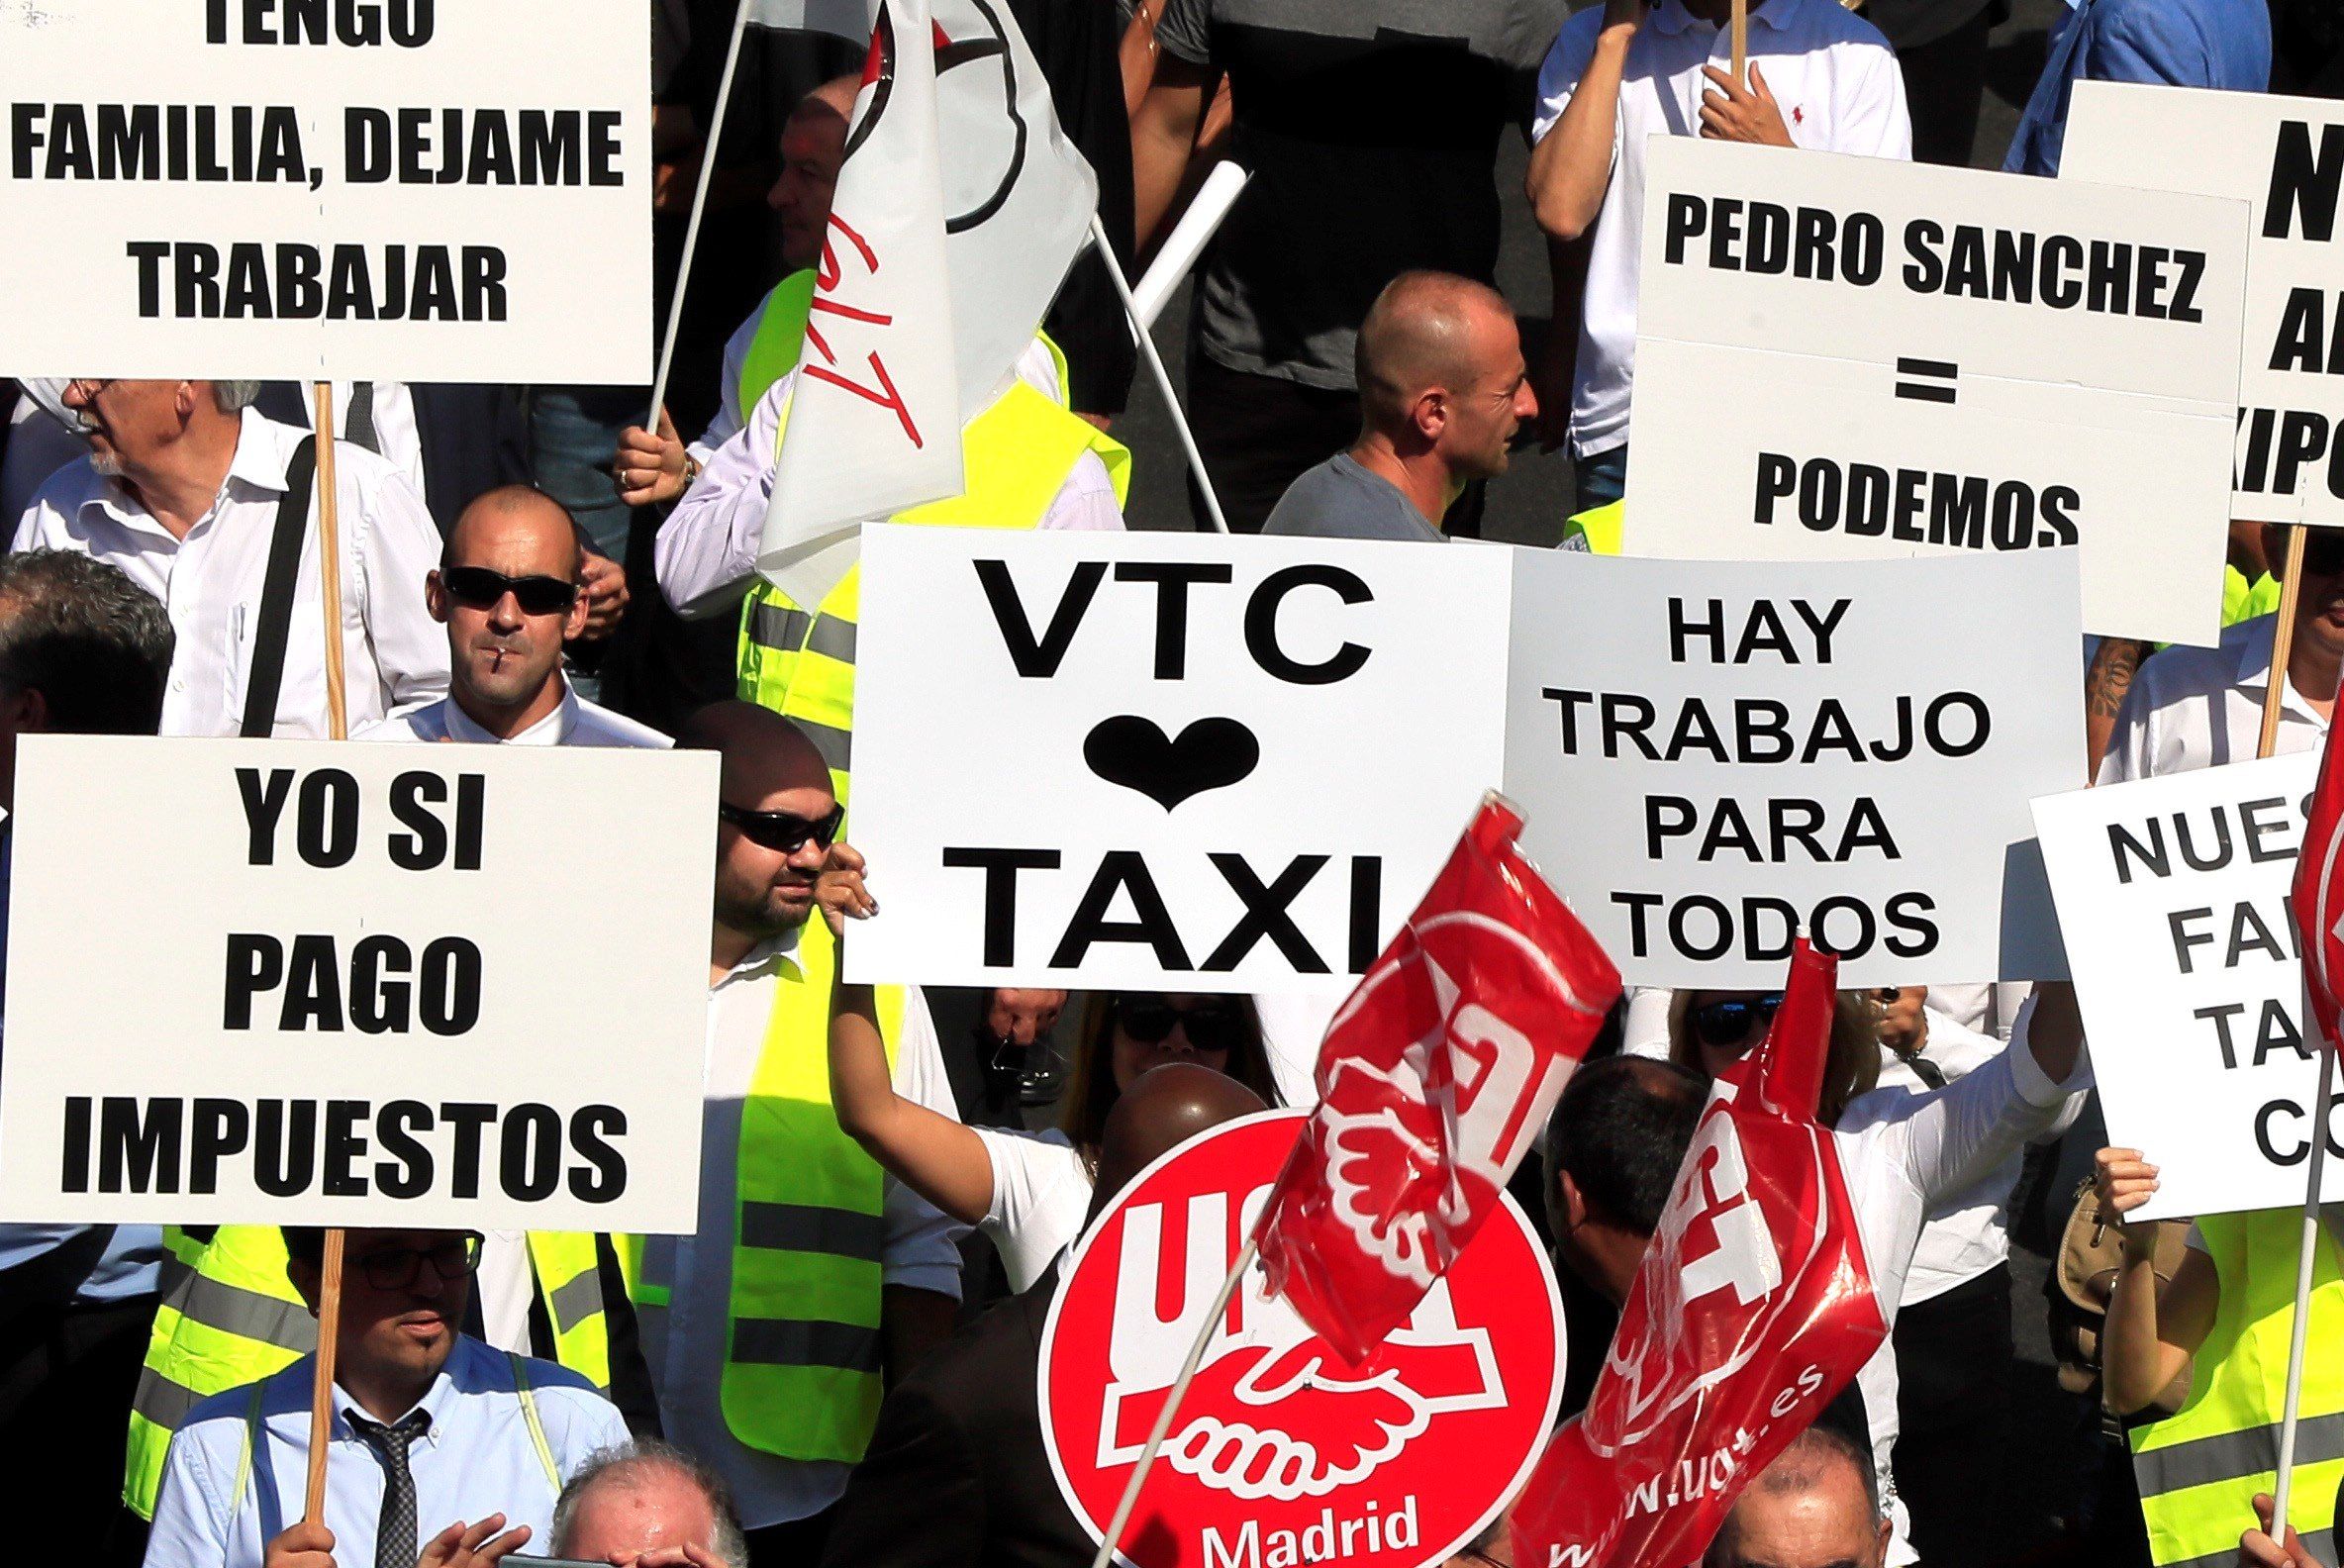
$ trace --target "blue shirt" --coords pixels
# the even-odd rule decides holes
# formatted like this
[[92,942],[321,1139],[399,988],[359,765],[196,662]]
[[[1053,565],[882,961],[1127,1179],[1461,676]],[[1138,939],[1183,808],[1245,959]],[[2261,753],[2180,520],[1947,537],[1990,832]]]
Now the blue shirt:
[[2058,173],[2073,82],[2082,79],[2260,92],[2267,90],[2272,56],[2271,25],[2266,0],[2071,0],[2072,10],[2053,24],[2045,64],[2003,160],[2003,170],[2051,176]]
[[[549,1549],[551,1515],[560,1485],[598,1449],[627,1440],[629,1434],[619,1412],[582,1377],[553,1363],[522,1358],[554,1473],[549,1476],[516,1388],[513,1357],[459,1335],[440,1374],[417,1408],[431,1413],[430,1427],[408,1453],[417,1504],[418,1549],[449,1524],[504,1514],[507,1529],[527,1523],[535,1532],[523,1549],[539,1555]],[[261,1384],[261,1452],[253,1450],[241,1496],[236,1485],[247,1451],[253,1386],[227,1391],[196,1406],[170,1442],[145,1561],[147,1568],[259,1568],[268,1541],[301,1517],[304,1505],[314,1357],[306,1356]],[[327,1470],[325,1517],[339,1564],[372,1565],[384,1483],[383,1463],[347,1421],[355,1403],[337,1386]]]

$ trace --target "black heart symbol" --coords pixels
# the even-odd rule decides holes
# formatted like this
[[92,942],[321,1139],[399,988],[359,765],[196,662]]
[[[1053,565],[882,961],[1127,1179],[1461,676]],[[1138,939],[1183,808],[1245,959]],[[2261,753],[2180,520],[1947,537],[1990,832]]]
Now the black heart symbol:
[[1232,718],[1213,717],[1191,722],[1176,738],[1168,738],[1155,723],[1140,716],[1123,715],[1103,720],[1089,733],[1084,745],[1084,758],[1093,772],[1105,781],[1142,793],[1169,811],[1193,796],[1239,782],[1251,774],[1259,762],[1260,749],[1253,732]]

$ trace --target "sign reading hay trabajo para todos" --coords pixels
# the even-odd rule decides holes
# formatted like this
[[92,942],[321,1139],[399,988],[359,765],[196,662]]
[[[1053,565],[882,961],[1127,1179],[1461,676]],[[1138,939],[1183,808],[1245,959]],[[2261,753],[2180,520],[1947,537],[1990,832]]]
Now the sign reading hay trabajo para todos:
[[[2139,1148],[2161,1168],[2161,1186],[2141,1217],[2191,1216],[2292,1206],[2302,1202],[2318,1069],[2315,1045],[2302,1019],[2302,975],[2288,903],[2319,761],[2315,754],[2272,758],[2054,796],[2035,802],[2034,811],[2112,1144]],[[2331,1122],[2325,1198],[2344,1200],[2344,1105]]]
[[2048,917],[2031,866],[2029,799],[2075,781],[2084,755],[2079,708],[2047,695],[2074,692],[2081,678],[2075,554],[1953,557],[1815,565],[1669,562],[1527,550],[1516,555],[1506,793],[1525,809],[1524,846],[1633,985],[1776,988],[1798,931],[1841,955],[1843,985],[1925,983],[1931,974],[2029,979],[2043,961]]
[[2094,633],[2207,644],[2215,641],[2247,239],[2245,207],[2234,201],[1682,139],[1657,139],[1649,153],[1625,542],[1633,553],[1685,558],[1828,560],[1958,552],[2029,555],[2074,547],[2083,554],[2083,626]]
[[1501,767],[1510,551],[1476,546],[1152,534],[1078,534],[876,525],[863,531],[850,836],[869,858],[879,915],[854,930],[845,957],[852,977],[877,980],[1251,992],[1300,977],[1363,973],[1429,882]]
[[0,370],[21,375],[195,376],[613,383],[646,382],[651,337],[649,80],[642,6],[626,0],[25,0],[0,6],[0,197],[12,239],[0,247]]
[[2100,179],[2241,199],[2252,205],[2239,404],[2235,425],[2233,517],[2344,526],[2344,235],[2338,231],[2339,203],[2344,200],[2344,105],[2325,100],[2079,80],[2075,85],[2061,162],[2061,180]]
[[22,1221],[236,1223],[676,1231],[694,1226],[705,1017],[705,947],[718,767],[710,753],[41,735],[23,742],[16,784],[5,1057],[0,1057],[0,1216]]

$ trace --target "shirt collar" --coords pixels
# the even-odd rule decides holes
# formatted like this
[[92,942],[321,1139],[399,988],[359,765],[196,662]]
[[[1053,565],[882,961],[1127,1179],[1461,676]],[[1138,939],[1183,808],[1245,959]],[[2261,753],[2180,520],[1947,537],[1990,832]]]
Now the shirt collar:
[[[1650,21],[1662,34],[1677,35],[1694,28],[1712,33],[1720,30],[1717,26],[1691,15],[1682,0],[1661,0],[1654,8]],[[1749,14],[1750,21],[1763,24],[1776,32],[1787,28],[1789,15],[1801,0],[1765,0],[1764,4]]]
[[[2267,693],[2275,648],[2277,617],[2269,614],[2244,624],[2237,647],[2237,685],[2242,691]],[[2289,680],[2284,680],[2281,702],[2283,712],[2292,712],[2324,734],[2329,726]]]
[[[793,927],[789,931],[753,946],[714,989],[722,989],[736,982],[759,977],[776,969],[785,961],[793,961],[802,929]],[[814,919],[822,918],[818,910],[808,918]]]
[[501,738],[483,728],[465,712],[452,694],[445,699],[444,724],[448,738],[458,741],[541,746],[560,745],[568,742],[577,726],[580,712],[580,701],[564,676],[557,670],[554,677],[562,686],[561,701],[545,717],[508,738]]
[[[269,420],[248,406],[241,412],[239,437],[229,469],[202,522],[216,515],[238,485],[280,497],[286,489],[290,447],[284,438],[291,436],[295,444],[304,434]],[[83,506],[97,506],[120,524],[167,534],[146,506],[120,477],[105,477]]]
[[[419,1410],[429,1415],[429,1424],[422,1438],[425,1443],[436,1443],[443,1435],[445,1406],[456,1394],[454,1381],[450,1374],[457,1357],[466,1353],[466,1342],[460,1334],[452,1347],[447,1361],[418,1404],[391,1421],[376,1423],[393,1427]],[[376,1421],[337,1380],[335,1389],[337,1409],[343,1428],[342,1435],[353,1441],[362,1441],[351,1422],[352,1416],[370,1421]]]

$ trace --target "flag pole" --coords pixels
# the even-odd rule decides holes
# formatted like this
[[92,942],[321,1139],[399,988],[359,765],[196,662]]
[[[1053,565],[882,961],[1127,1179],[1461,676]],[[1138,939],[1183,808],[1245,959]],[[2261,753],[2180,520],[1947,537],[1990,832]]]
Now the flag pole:
[[[2337,1050],[2336,1042],[2322,1038],[2317,1045],[2320,1063],[2307,1167],[2307,1188],[2302,1214],[2293,1320],[2274,1490],[2273,1536],[2282,1542],[2286,1539],[2312,1282],[2320,1229],[2320,1199]],[[2307,1023],[2314,1018],[2306,994],[2303,1015]]]
[[1256,1255],[1262,1222],[1257,1222],[1254,1233],[1247,1238],[1204,1320],[1145,1443],[1090,1567],[1109,1568],[1117,1553],[1117,1545],[1134,1511],[1146,1476],[1168,1432],[1183,1398],[1242,1277]]
[[681,259],[671,298],[665,331],[660,343],[645,430],[657,434],[679,333],[686,291],[742,44],[754,0],[739,0],[715,102],[688,219]]
[[[324,619],[324,664],[330,739],[344,740],[347,733],[338,505],[334,396],[330,379],[313,382],[321,602]],[[304,1521],[323,1524],[345,1234],[340,1227],[325,1231],[320,1277],[317,1347],[313,1379]]]
[[2274,632],[2274,644],[2263,707],[2257,757],[2267,758],[2273,755],[2287,681],[2307,532],[2302,524],[2288,526],[2289,539],[2282,575],[2282,588]]
[[1140,352],[1167,405],[1191,472],[1205,500],[1209,518],[1216,532],[1226,535],[1229,531],[1225,517],[1168,374],[1133,298],[1131,288],[1121,267],[1102,222],[1095,211],[1090,224],[1091,236],[1121,301]]

